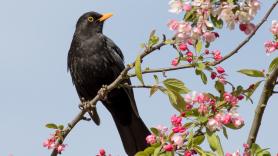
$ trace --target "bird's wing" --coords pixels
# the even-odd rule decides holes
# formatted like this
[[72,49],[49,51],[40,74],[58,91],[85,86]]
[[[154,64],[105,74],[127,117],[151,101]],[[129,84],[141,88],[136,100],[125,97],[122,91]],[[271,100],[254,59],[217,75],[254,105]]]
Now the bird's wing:
[[[111,54],[112,56],[110,57],[115,59],[114,60],[115,62],[113,67],[110,68],[113,68],[113,72],[115,73],[115,77],[117,77],[125,67],[124,64],[124,57],[121,50],[120,49],[112,40],[105,36],[105,41],[108,49],[110,50],[107,50],[112,52]],[[126,94],[127,94],[131,104],[133,110],[137,117],[139,117],[139,115],[135,100],[134,95],[132,88],[125,88],[127,87],[123,88]],[[129,83],[127,84],[131,85],[131,83],[130,79],[128,79],[123,82],[125,83]]]

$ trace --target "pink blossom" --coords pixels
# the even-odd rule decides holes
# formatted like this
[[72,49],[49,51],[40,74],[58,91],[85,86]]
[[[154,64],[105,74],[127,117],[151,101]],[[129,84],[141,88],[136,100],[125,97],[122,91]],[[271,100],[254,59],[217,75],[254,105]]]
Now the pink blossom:
[[165,151],[173,151],[174,147],[172,144],[166,144],[168,145],[164,145],[163,148]]
[[159,125],[155,128],[159,130],[161,134],[163,134],[167,132],[168,130],[168,128],[162,125]]
[[53,136],[52,138],[48,139],[43,142],[43,147],[45,147],[49,149],[53,149],[55,146],[56,140]]
[[204,40],[209,43],[213,42],[216,38],[216,36],[214,32],[205,32],[203,35]]
[[169,29],[173,31],[176,31],[177,30],[179,26],[179,22],[176,20],[173,19],[171,20],[170,21],[168,24]]
[[206,127],[212,132],[218,129],[219,129],[221,124],[216,120],[212,118],[208,120]]
[[148,144],[152,144],[156,143],[156,136],[153,134],[149,135],[146,137],[146,140]]
[[190,11],[192,8],[193,7],[189,4],[184,4],[183,9],[185,11]]
[[225,115],[224,118],[223,117],[221,122],[226,125],[227,123],[228,125],[231,121],[231,115],[229,113]]
[[278,33],[278,21],[274,20],[272,22],[272,26],[270,31],[274,34],[272,35],[276,35],[277,37]]
[[172,131],[175,133],[181,133],[185,132],[186,128],[182,127],[184,126],[179,125],[174,127],[173,126]]
[[100,149],[99,152],[99,156],[105,156],[106,153],[104,149]]
[[170,6],[169,12],[173,13],[177,13],[178,14],[182,12],[183,10],[183,5],[181,1],[179,0],[170,0],[169,4]]
[[208,112],[208,108],[207,105],[206,105],[202,103],[201,103],[198,109],[198,112],[201,114],[206,114]]
[[181,125],[182,118],[175,115],[174,114],[171,118],[171,121],[172,125],[177,126]]
[[220,61],[222,58],[221,52],[219,50],[215,50],[214,52],[213,50],[213,53],[215,61]]
[[232,120],[234,126],[238,128],[242,127],[244,124],[244,120],[240,117],[236,118]]
[[219,74],[223,74],[225,72],[224,68],[220,67],[222,66],[217,66],[219,67],[216,67],[216,69]]
[[246,24],[240,24],[240,30],[242,31],[247,35],[248,35],[254,31],[256,27],[253,23],[248,23]]
[[178,148],[182,147],[183,143],[183,139],[181,135],[175,135],[170,139],[174,142],[175,146],[176,144]]
[[243,144],[243,146],[245,149],[249,149],[250,148],[249,144],[245,144],[247,143]]
[[179,62],[178,60],[180,59],[176,58],[174,59],[173,59],[171,63],[173,66],[177,66]]
[[211,79],[214,80],[216,78],[217,74],[216,72],[211,72]]
[[67,145],[62,144],[60,146],[59,144],[56,148],[57,152],[60,153],[64,151],[65,150],[65,146]]
[[192,156],[193,155],[191,151],[187,150],[186,152],[185,150],[184,156]]
[[267,54],[269,54],[275,51],[277,48],[275,43],[271,41],[266,41],[264,44],[266,51]]
[[188,49],[186,44],[180,44],[179,47],[180,50],[183,51],[184,51]]

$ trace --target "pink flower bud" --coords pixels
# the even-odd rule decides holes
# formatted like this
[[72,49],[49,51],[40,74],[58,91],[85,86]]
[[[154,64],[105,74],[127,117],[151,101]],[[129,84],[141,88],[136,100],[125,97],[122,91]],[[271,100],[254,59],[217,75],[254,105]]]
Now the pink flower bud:
[[101,156],[105,156],[105,152],[106,153],[104,149],[100,149],[99,151],[99,155]]
[[211,72],[211,79],[213,80],[217,77],[217,73],[215,72]]
[[187,50],[187,45],[185,44],[180,44],[179,47],[180,50],[183,51]]
[[156,143],[156,136],[153,134],[149,135],[146,137],[146,140],[148,144],[152,144]]
[[216,67],[216,69],[219,74],[223,74],[225,72],[224,68],[220,67],[222,66],[217,66],[219,67]]
[[164,145],[163,148],[165,151],[173,151],[174,147],[172,144],[167,144],[169,145]]
[[174,58],[176,59],[173,59],[171,64],[174,66],[177,66],[178,64],[178,58]]

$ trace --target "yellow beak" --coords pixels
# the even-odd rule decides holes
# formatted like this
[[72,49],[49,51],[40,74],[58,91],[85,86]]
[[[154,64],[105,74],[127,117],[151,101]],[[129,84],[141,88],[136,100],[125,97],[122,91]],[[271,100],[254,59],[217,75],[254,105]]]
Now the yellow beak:
[[109,18],[114,14],[111,13],[105,13],[107,14],[103,14],[101,18],[99,18],[100,23],[101,22],[104,21]]

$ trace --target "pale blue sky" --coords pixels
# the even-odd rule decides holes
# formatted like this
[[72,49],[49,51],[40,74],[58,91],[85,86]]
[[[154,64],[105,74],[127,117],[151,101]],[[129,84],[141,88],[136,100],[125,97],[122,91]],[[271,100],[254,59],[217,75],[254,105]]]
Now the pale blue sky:
[[[116,42],[122,50],[128,63],[132,61],[140,51],[140,44],[146,40],[150,31],[156,29],[158,33],[164,33],[170,38],[172,34],[165,25],[170,18],[177,18],[179,17],[168,12],[168,1],[157,1],[144,0],[138,1],[112,0],[88,0],[84,1],[64,0],[27,0],[23,1],[15,0],[5,1],[1,0],[0,11],[1,24],[0,29],[0,63],[1,74],[0,79],[0,100],[1,104],[0,115],[0,156],[6,156],[11,153],[15,156],[38,156],[49,155],[50,151],[42,148],[42,142],[53,132],[43,126],[47,123],[52,122],[66,125],[77,113],[79,100],[66,67],[67,54],[75,27],[76,20],[84,13],[88,11],[96,11],[102,13],[111,12],[115,15],[105,23],[104,33]],[[91,122],[82,122],[77,125],[65,141],[68,146],[63,155],[72,156],[80,155],[87,156],[97,154],[99,148],[104,148],[110,153],[121,156],[125,154],[115,127],[109,114],[100,103],[98,109],[101,119],[101,126],[97,127]],[[262,69],[266,68],[273,57],[277,56],[277,52],[268,58],[264,53],[263,42],[271,38],[271,34],[267,30],[272,20],[268,20],[262,28],[250,42],[248,46],[243,47],[240,53],[222,64],[229,74],[228,79],[236,84],[241,84],[245,86],[257,80],[240,75],[236,71],[242,68],[253,68]],[[137,89],[135,93],[140,114],[148,127],[160,124],[170,125],[169,118],[175,111],[170,107],[167,97],[161,94],[157,94],[150,99],[145,89]],[[272,152],[278,152],[277,134],[278,128],[277,124],[278,112],[277,97],[272,97],[267,108],[258,140],[262,146],[271,148]],[[248,102],[241,102],[240,112],[246,120],[246,126],[239,131],[228,130],[229,140],[223,140],[224,151],[234,151],[241,147],[246,140],[256,105],[252,105]],[[212,48],[220,49],[225,55],[246,37],[237,30],[232,32],[223,30],[220,40],[216,41]],[[212,89],[213,82],[204,87],[198,77],[193,74],[192,70],[184,70],[166,74],[170,77],[176,76],[183,80],[191,90],[208,91]],[[176,54],[169,48],[164,48],[145,59],[144,66],[157,67],[170,67],[170,61]],[[258,18],[262,16],[274,0],[263,2]],[[278,8],[272,14],[270,19],[278,19]],[[254,101],[257,103],[261,88],[254,95]],[[147,82],[152,83],[151,74],[145,78]],[[132,79],[134,84],[138,83],[137,79]]]

